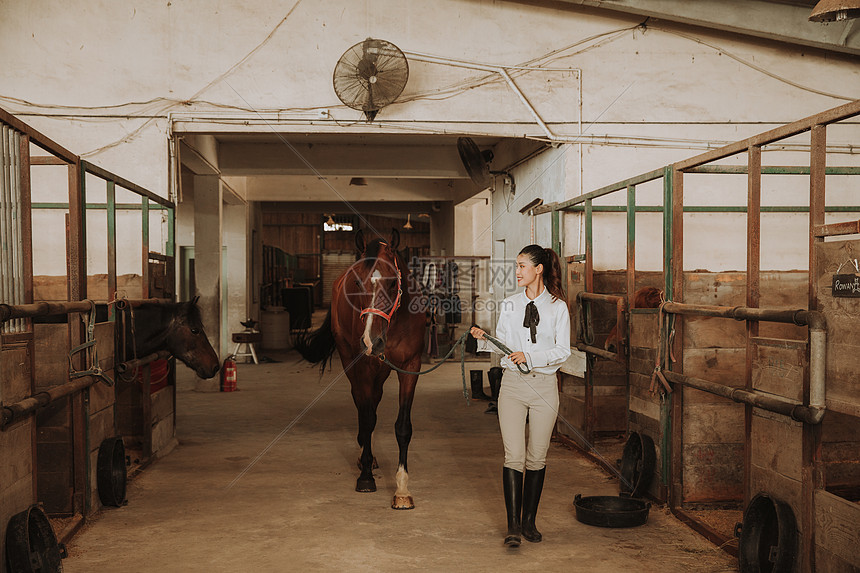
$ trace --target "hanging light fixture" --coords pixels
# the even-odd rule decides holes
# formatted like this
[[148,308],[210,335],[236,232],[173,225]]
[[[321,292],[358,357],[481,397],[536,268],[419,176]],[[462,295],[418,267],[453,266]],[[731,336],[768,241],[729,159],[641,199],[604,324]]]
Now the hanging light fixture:
[[818,22],[822,22],[843,21],[852,18],[856,18],[860,17],[860,0],[820,0],[813,9],[808,19],[809,21]]
[[336,223],[331,214],[329,214],[327,219],[326,224],[330,226],[334,226],[337,224]]
[[411,214],[410,212],[407,216],[407,221],[403,226],[403,228],[408,229],[412,229],[413,227],[411,224]]

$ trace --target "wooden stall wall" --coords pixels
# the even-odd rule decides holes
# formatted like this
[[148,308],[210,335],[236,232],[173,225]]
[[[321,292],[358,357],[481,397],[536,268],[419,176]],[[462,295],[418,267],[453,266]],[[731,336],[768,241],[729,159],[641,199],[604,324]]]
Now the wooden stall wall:
[[[35,445],[35,417],[29,416],[10,425],[0,432],[0,449],[3,459],[0,465],[0,521],[3,525],[3,530],[11,517],[27,508],[35,497],[34,451]],[[32,393],[32,342],[10,344],[3,344],[0,350],[0,399],[4,403],[13,403],[29,397]],[[5,555],[5,535],[0,535],[0,557]],[[0,559],[0,571],[5,570],[5,557]]]
[[814,496],[815,544],[815,564],[818,571],[846,572],[860,570],[860,463],[860,327],[860,298],[833,297],[833,276],[838,273],[860,275],[852,265],[860,250],[860,241],[854,240],[816,243],[818,258],[816,296],[819,310],[824,313],[827,322],[826,389],[827,410],[821,428],[821,460],[824,488],[816,491]]
[[[582,447],[587,447],[583,440],[585,429],[584,377],[578,372],[568,371],[563,364],[559,372],[559,415],[556,427],[558,433],[577,443]],[[567,302],[571,320],[571,328],[570,339],[572,344],[576,339],[577,330],[580,319],[576,302],[577,293],[581,292],[584,288],[585,263],[575,262],[571,256],[567,263],[567,282],[565,291],[567,296]]]
[[[75,441],[75,432],[82,430],[75,425],[80,423],[80,413],[75,411],[80,406],[79,394],[60,399],[37,411],[35,415],[36,425],[36,499],[43,504],[45,512],[49,515],[70,516],[83,509],[74,502],[75,485],[76,445],[79,449],[83,445]],[[35,354],[35,393],[69,382],[69,323],[54,324],[34,324]],[[68,321],[77,320],[73,314]]]
[[[104,440],[117,435],[116,428],[115,387],[108,386],[105,382],[97,382],[90,387],[86,408],[87,412],[87,442],[89,446],[89,481],[91,488],[87,493],[89,497],[87,506],[93,510],[98,509],[101,505],[97,489],[97,462],[99,447]],[[95,324],[94,334],[99,360],[99,365],[112,380],[116,378],[114,369],[115,323],[111,322]]]
[[[685,506],[742,501],[744,492],[744,406],[727,399],[687,387],[684,391],[683,441],[683,499]],[[746,336],[745,323],[723,318],[685,316],[684,321],[684,374],[736,387],[745,386]],[[752,346],[753,387],[763,391],[797,399],[802,388],[806,342],[806,329],[798,326],[772,323],[761,323],[759,336]],[[752,458],[751,479],[753,492],[768,491],[765,485],[771,481],[771,473],[781,468],[784,476],[800,472],[800,426],[784,417],[754,408],[752,423]],[[730,272],[716,273],[690,272],[685,274],[685,303],[724,306],[744,306],[746,293],[746,274]],[[805,308],[807,285],[805,272],[761,272],[761,307],[797,309]],[[783,489],[799,496],[799,476],[791,476],[798,484],[787,484]]]
[[[657,309],[630,309],[629,324],[630,328],[629,343],[629,387],[627,409],[627,419],[630,432],[635,432],[650,437],[655,445],[655,474],[650,484],[648,494],[657,500],[665,500],[667,495],[666,474],[663,468],[667,458],[665,451],[669,436],[665,433],[668,410],[667,404],[660,397],[650,392],[651,375],[654,371],[659,338]],[[637,272],[636,289],[648,286],[663,290],[663,278],[661,273],[651,272]]]

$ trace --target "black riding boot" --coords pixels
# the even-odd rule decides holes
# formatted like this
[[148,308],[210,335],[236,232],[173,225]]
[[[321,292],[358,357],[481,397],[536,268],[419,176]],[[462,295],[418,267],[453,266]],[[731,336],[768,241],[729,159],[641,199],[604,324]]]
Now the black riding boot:
[[491,392],[491,401],[485,413],[497,413],[497,403],[499,395],[501,382],[503,371],[502,367],[491,367],[488,372],[488,379]]
[[508,467],[503,467],[503,485],[507,517],[507,532],[504,541],[505,545],[513,548],[518,547],[521,543],[521,520],[523,484],[523,473]]
[[546,469],[545,467],[540,470],[525,470],[523,497],[522,516],[522,537],[531,542],[541,542],[542,536],[535,526],[535,522],[536,514],[541,495]]
[[471,392],[471,399],[476,400],[482,400],[489,401],[491,396],[486,395],[483,390],[483,370],[470,370]]

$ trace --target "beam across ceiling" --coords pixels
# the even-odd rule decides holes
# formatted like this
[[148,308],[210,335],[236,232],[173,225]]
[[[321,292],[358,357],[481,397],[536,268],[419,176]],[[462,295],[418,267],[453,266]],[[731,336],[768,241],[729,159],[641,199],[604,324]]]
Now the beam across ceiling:
[[[387,201],[453,201],[457,203],[473,195],[479,191],[470,180],[408,179],[393,178],[379,179],[365,179],[366,185],[359,186],[350,185],[351,177],[333,177],[261,175],[246,178],[244,182],[244,198],[249,201],[326,202],[348,202],[379,201],[383,198]],[[223,177],[229,184],[230,180],[243,178]]]
[[222,142],[219,149],[219,166],[224,176],[291,175],[312,175],[377,178],[466,179],[468,175],[461,162],[455,145],[426,145],[422,146],[389,144],[377,145],[273,142],[267,143]]
[[[794,2],[770,0],[701,0],[689,1],[667,0],[558,0],[563,4],[580,6],[642,16],[767,39],[853,55],[860,55],[860,26],[853,20],[823,24],[807,20],[816,2]],[[534,1],[524,0],[525,3],[534,4]]]

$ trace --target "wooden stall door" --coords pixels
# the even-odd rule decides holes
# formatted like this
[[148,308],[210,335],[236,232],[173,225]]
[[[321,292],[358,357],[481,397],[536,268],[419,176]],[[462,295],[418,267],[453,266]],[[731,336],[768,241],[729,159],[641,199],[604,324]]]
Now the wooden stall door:
[[860,425],[860,271],[855,265],[860,258],[860,240],[820,242],[816,244],[818,266],[815,270],[817,282],[816,295],[818,310],[824,313],[827,324],[826,375],[826,411],[821,430],[821,462],[823,467],[825,490],[817,490],[814,497],[815,547],[814,559],[817,571],[860,571],[860,554],[857,550],[858,534],[860,530]]

